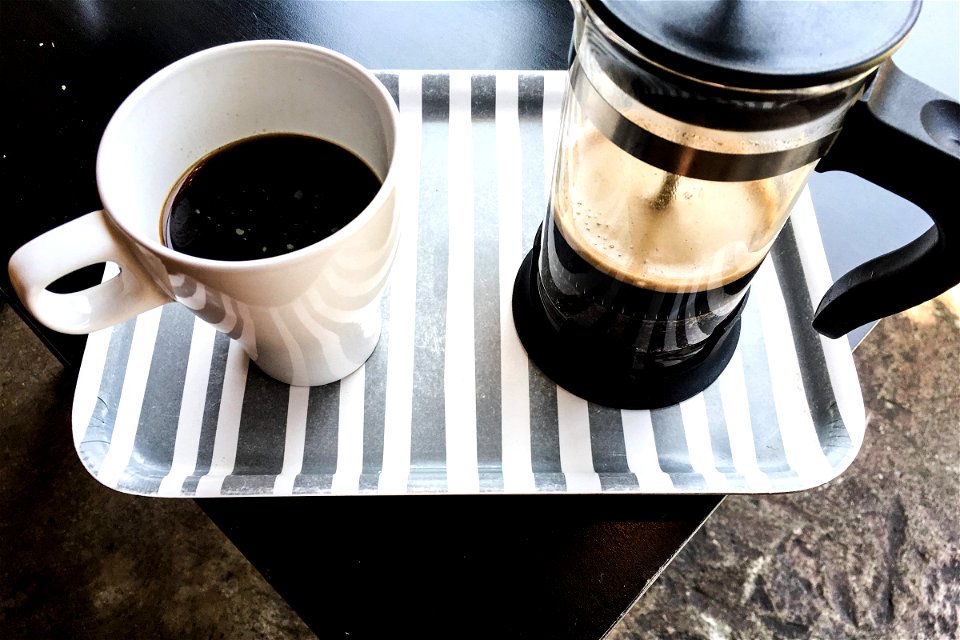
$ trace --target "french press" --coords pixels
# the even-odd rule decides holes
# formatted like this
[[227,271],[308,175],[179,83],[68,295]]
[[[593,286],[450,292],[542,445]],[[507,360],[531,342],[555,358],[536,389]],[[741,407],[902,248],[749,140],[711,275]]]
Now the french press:
[[950,209],[947,178],[960,179],[960,105],[898,70],[890,59],[919,16],[920,2],[645,1],[572,0],[575,16],[569,73],[548,211],[516,278],[513,306],[517,331],[531,359],[558,384],[591,401],[623,408],[650,408],[677,403],[705,389],[721,374],[737,346],[742,311],[753,277],[774,242],[812,171],[839,169],[854,173],[916,203],[933,219],[933,227],[914,242],[856,268],[838,280],[823,298],[813,320],[814,329],[832,338],[931,298],[960,282],[958,215]]

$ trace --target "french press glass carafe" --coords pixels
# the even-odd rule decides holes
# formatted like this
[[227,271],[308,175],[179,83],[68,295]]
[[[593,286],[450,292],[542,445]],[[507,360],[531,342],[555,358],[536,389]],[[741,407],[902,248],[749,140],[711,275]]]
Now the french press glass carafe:
[[518,274],[514,294],[514,315],[518,333],[532,360],[560,385],[589,400],[618,407],[650,408],[676,403],[703,390],[719,376],[737,347],[741,313],[753,277],[778,235],[812,170],[842,169],[853,172],[920,205],[935,222],[929,232],[906,247],[868,263],[839,279],[818,308],[813,327],[832,338],[932,297],[960,281],[960,257],[950,251],[958,243],[957,216],[951,212],[943,177],[960,177],[960,110],[955,102],[900,72],[889,59],[907,36],[921,8],[918,2],[636,1],[572,0],[575,16],[569,77],[548,211],[533,246]]

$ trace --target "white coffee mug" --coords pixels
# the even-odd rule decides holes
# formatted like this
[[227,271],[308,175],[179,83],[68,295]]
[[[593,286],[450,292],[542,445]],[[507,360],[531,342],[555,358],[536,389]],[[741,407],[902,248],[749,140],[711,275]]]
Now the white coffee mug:
[[[15,290],[31,314],[52,330],[81,335],[115,324],[174,300],[240,343],[248,355],[266,374],[291,385],[312,386],[336,381],[360,367],[375,349],[381,330],[380,300],[396,250],[399,225],[394,204],[400,139],[396,104],[377,78],[353,60],[323,47],[288,41],[248,41],[214,47],[179,60],[151,76],[122,103],[106,127],[97,153],[96,176],[103,209],[77,218],[27,243],[12,255],[8,268]],[[321,138],[349,149],[366,162],[382,181],[382,187],[362,213],[330,237],[285,255],[245,261],[221,261],[190,256],[165,246],[160,240],[160,217],[165,201],[181,175],[198,160],[231,142],[266,133],[295,133]],[[83,292],[60,294],[47,290],[47,285],[80,268],[102,262],[118,264],[120,274]]]

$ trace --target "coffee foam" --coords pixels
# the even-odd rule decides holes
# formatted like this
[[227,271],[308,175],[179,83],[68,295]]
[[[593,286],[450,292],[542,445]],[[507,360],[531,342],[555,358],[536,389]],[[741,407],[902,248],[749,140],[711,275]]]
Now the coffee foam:
[[666,292],[687,292],[719,287],[746,276],[761,262],[784,222],[795,197],[812,166],[776,178],[747,182],[713,182],[677,176],[651,166],[626,153],[594,130],[578,138],[572,146],[561,147],[560,170],[552,198],[553,217],[561,232],[574,249],[601,271],[635,286]]

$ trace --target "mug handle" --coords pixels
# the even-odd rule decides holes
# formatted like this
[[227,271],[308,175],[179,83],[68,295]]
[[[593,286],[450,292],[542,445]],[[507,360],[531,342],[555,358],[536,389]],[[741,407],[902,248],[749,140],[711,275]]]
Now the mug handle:
[[880,67],[867,92],[848,112],[841,132],[834,145],[816,167],[816,171],[844,170],[857,175],[919,206],[933,221],[933,226],[917,239],[900,248],[858,266],[837,280],[824,296],[814,316],[812,327],[828,337],[837,338],[864,324],[899,312],[937,296],[960,282],[960,222],[955,199],[947,190],[955,188],[951,181],[960,180],[960,104],[903,72],[889,60]]
[[[8,266],[9,275],[15,291],[30,313],[46,326],[58,332],[70,334],[86,334],[124,321],[138,314],[171,301],[170,297],[162,291],[119,236],[120,232],[108,222],[103,211],[95,211],[63,224],[26,243],[11,256]],[[99,262],[114,262],[120,267],[120,273],[112,278],[79,292],[60,294],[46,289],[54,281],[79,269]]]

